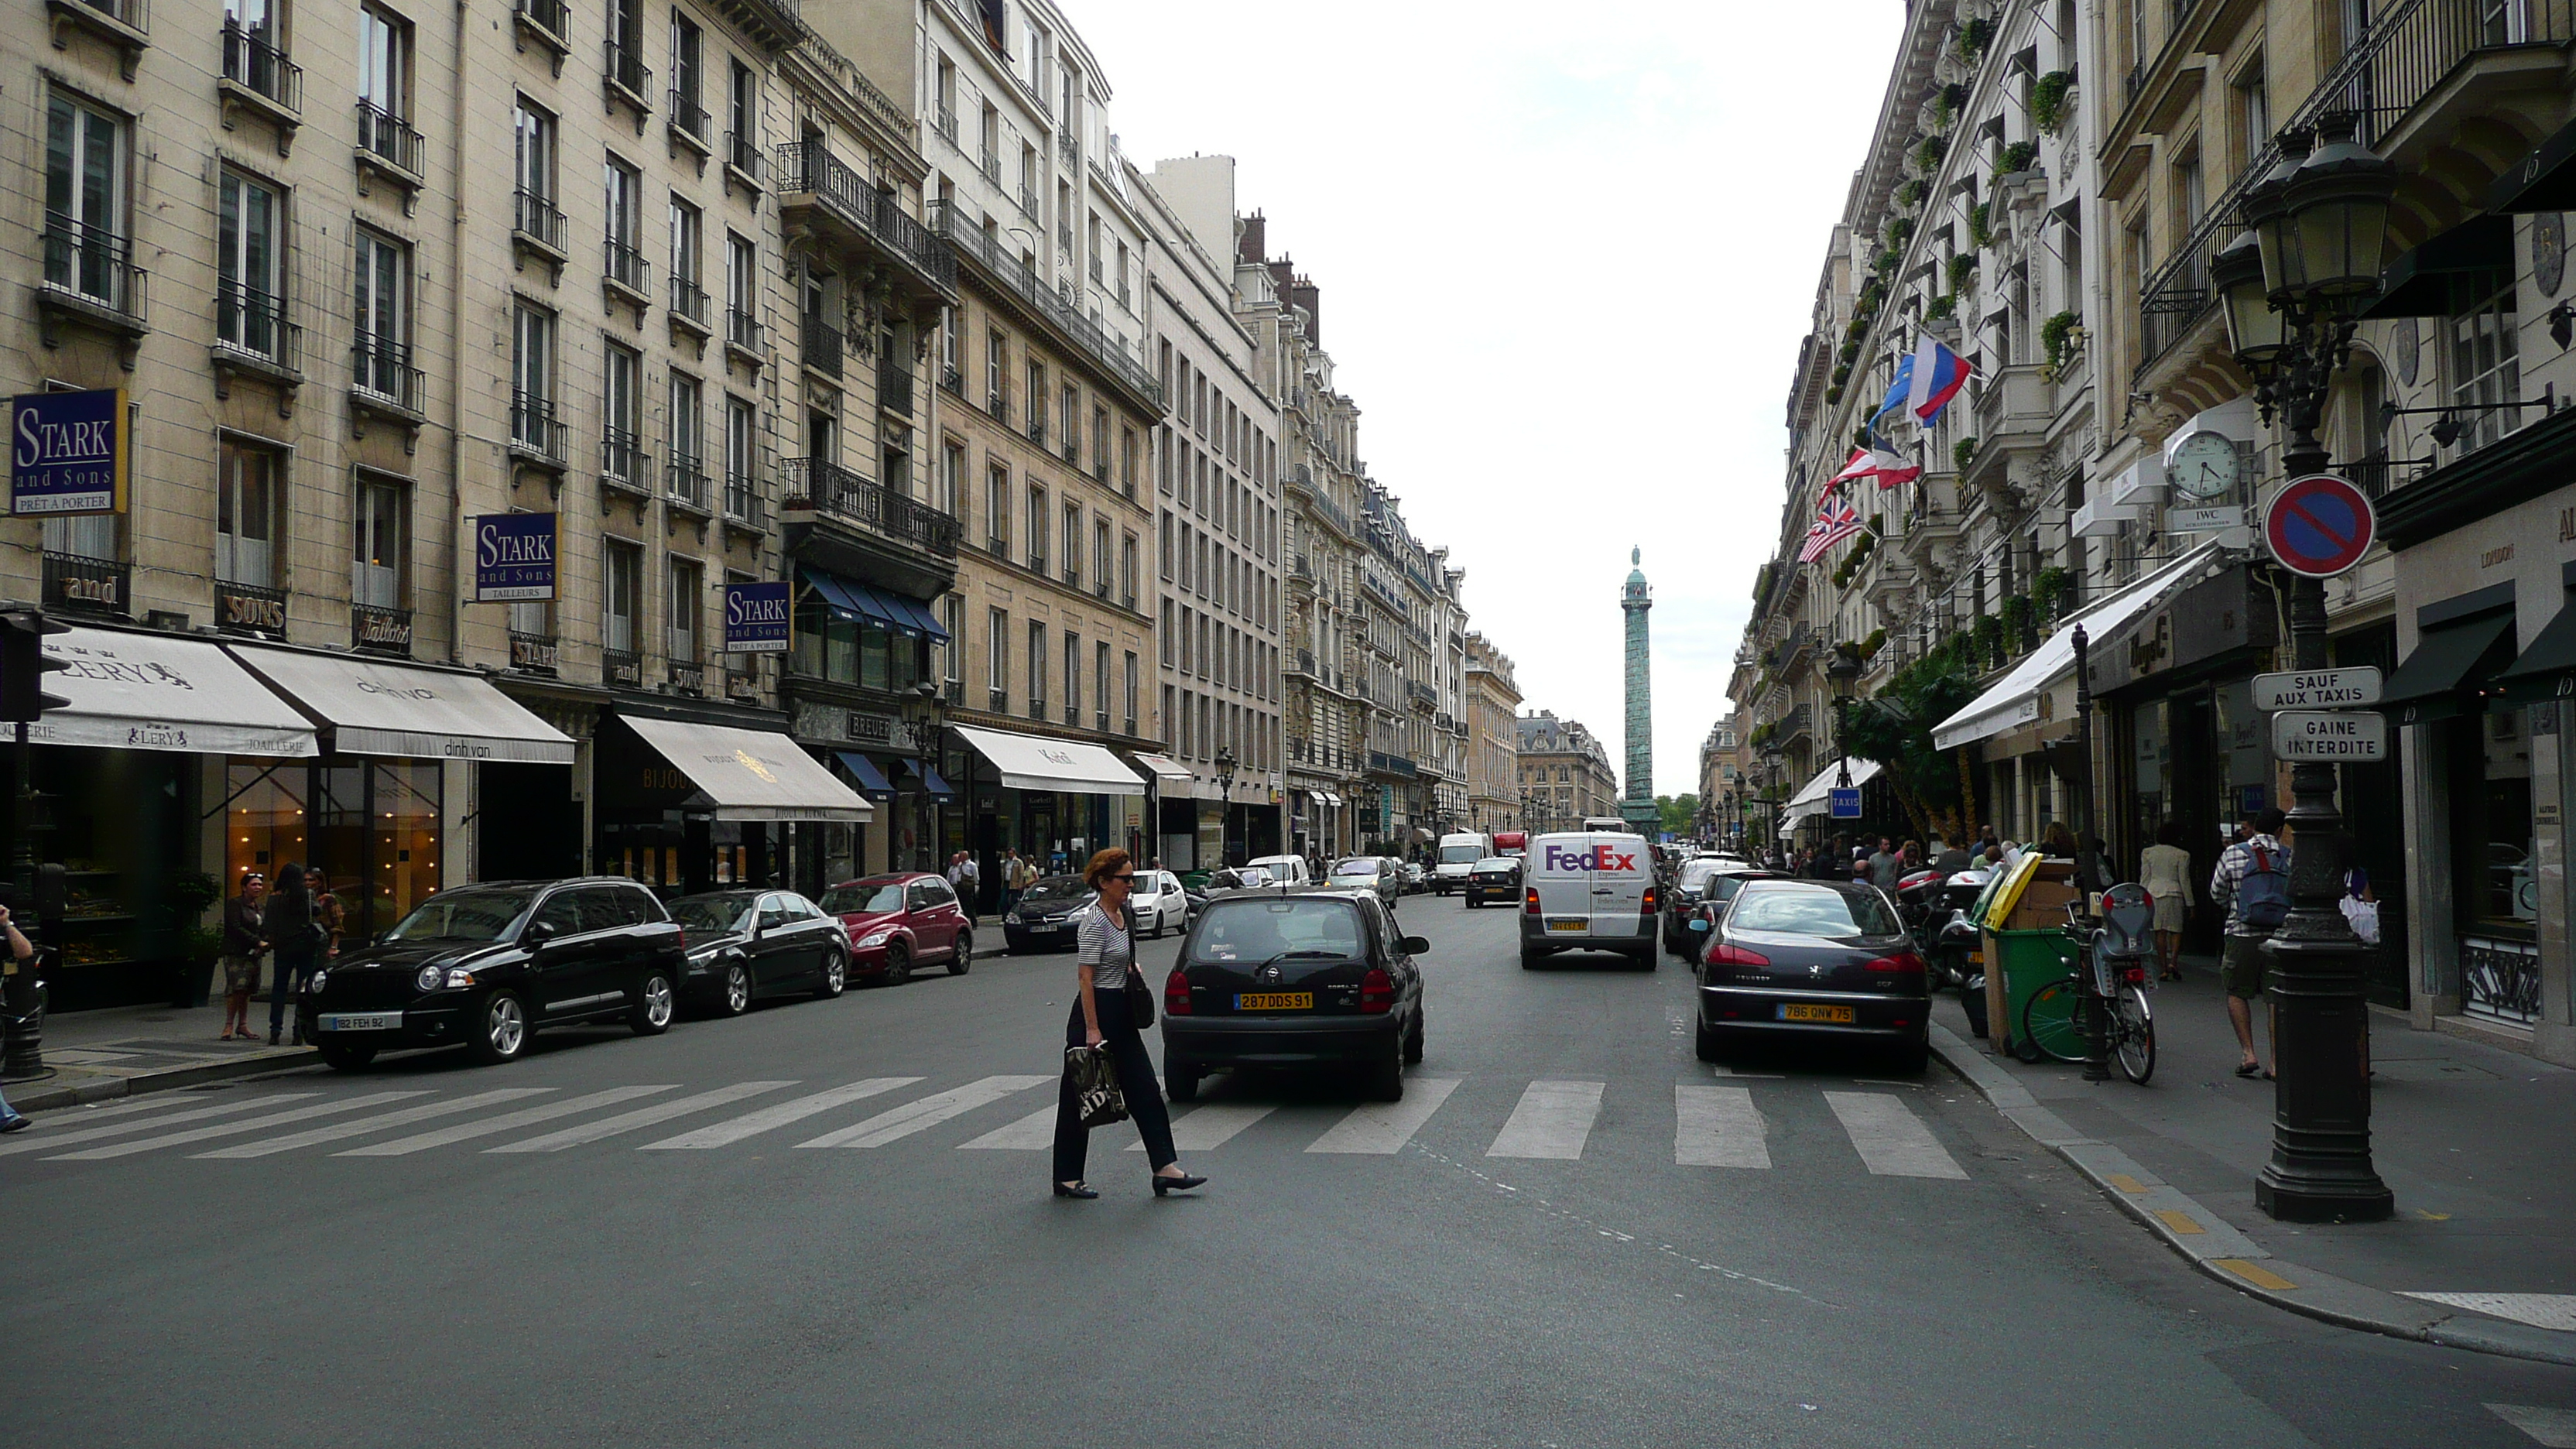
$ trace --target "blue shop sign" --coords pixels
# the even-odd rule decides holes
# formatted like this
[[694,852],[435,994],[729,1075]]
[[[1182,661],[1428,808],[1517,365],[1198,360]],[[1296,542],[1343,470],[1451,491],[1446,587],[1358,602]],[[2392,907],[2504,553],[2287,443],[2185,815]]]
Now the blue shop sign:
[[122,388],[23,394],[14,399],[11,513],[20,517],[121,513],[127,510],[131,450],[128,405]]
[[770,582],[729,582],[724,585],[724,648],[727,653],[785,652],[791,647],[791,585],[784,581]]
[[542,601],[556,598],[557,515],[550,513],[509,513],[478,516],[474,522],[475,556],[475,597],[477,601]]

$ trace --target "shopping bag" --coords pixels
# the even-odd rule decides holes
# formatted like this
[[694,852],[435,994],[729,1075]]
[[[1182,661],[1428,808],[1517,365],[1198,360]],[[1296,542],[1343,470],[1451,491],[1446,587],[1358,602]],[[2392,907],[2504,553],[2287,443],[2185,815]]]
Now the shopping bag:
[[2381,943],[2381,928],[2378,903],[2364,900],[2349,895],[2341,898],[2341,909],[2357,938],[2365,944],[2376,945]]
[[1072,1046],[1065,1051],[1065,1071],[1075,1090],[1081,1123],[1087,1129],[1110,1125],[1126,1119],[1129,1114],[1118,1079],[1114,1055],[1105,1047]]

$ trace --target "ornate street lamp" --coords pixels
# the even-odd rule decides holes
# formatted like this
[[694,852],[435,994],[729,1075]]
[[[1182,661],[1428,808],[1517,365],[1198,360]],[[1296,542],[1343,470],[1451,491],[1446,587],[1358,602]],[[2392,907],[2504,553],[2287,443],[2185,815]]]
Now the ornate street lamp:
[[[2293,479],[2324,471],[2331,458],[2318,436],[2335,369],[2346,361],[2359,309],[2379,290],[2387,212],[2397,181],[2395,166],[2356,142],[2357,116],[2342,112],[2324,120],[2315,150],[2304,133],[2284,133],[2281,163],[2246,195],[2252,248],[2241,238],[2216,257],[2212,272],[2239,361],[2253,378],[2267,424],[2277,410],[2285,433],[2284,472]],[[2368,1026],[2359,944],[2339,910],[2344,852],[2333,765],[2305,760],[2292,769],[2292,912],[2266,943],[2272,981],[2277,1081],[2271,1155],[2256,1184],[2257,1205],[2276,1218],[2295,1221],[2382,1220],[2393,1214],[2393,1196],[2372,1167],[2366,1070]],[[2322,579],[2294,576],[2288,606],[2295,670],[2316,671],[2327,666],[2324,588]]]

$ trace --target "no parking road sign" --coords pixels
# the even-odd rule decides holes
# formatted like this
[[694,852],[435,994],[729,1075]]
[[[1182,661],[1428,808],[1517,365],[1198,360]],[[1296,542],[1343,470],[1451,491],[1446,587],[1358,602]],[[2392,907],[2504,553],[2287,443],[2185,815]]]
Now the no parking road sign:
[[2340,476],[2317,474],[2293,480],[2274,496],[2264,512],[2264,533],[2272,554],[2282,565],[2303,576],[2330,578],[2352,568],[2369,549],[2375,536],[2375,517],[2369,499],[2353,484]]

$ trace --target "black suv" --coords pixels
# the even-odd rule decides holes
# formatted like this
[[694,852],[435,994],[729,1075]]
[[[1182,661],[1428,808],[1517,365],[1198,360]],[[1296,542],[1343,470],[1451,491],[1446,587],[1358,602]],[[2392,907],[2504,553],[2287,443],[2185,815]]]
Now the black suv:
[[363,949],[312,975],[302,1001],[325,1063],[341,1071],[365,1067],[381,1050],[463,1044],[482,1062],[502,1062],[520,1057],[537,1027],[622,1018],[641,1036],[668,1030],[686,968],[682,929],[645,887],[624,878],[586,878],[555,882],[496,882],[462,886],[436,894]]

